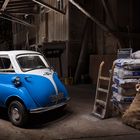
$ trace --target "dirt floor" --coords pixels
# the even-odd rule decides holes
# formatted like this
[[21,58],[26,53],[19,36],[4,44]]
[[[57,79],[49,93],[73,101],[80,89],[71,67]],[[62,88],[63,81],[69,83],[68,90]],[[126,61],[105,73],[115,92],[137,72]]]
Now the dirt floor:
[[68,91],[69,91],[71,97],[71,101],[70,101],[66,110],[62,112],[60,112],[60,110],[51,111],[46,113],[33,115],[30,116],[30,120],[29,124],[27,128],[19,128],[14,126],[9,122],[6,111],[4,110],[0,110],[1,114],[0,115],[0,140],[54,140],[61,140],[74,139],[72,140],[78,139],[95,140],[93,139],[100,140],[122,140],[126,139],[129,140],[133,139],[136,140],[140,140],[140,131],[137,130],[123,124],[122,123],[121,118],[120,116],[116,116],[108,119],[102,120],[99,119],[91,115],[93,104],[95,93],[95,89],[93,86],[89,85],[80,85],[76,86],[72,86],[68,87]]

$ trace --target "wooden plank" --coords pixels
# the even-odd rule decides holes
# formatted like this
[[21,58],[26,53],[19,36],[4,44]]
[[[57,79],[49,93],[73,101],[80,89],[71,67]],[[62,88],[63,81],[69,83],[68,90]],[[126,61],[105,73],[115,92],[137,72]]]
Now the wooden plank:
[[110,32],[110,30],[107,26],[103,24],[96,18],[92,16],[90,15],[92,14],[90,14],[83,8],[73,0],[69,0],[69,2],[70,2],[76,7],[84,14],[94,22],[103,30],[109,32]]
[[36,27],[36,26],[27,22],[12,15],[11,15],[8,13],[0,11],[0,18],[1,18],[14,22],[27,26],[34,28]]
[[4,11],[6,8],[10,0],[5,0],[2,6],[1,11]]
[[83,30],[82,37],[81,48],[79,57],[76,70],[75,72],[74,81],[77,82],[79,81],[77,80],[81,78],[79,77],[83,74],[85,65],[85,59],[87,55],[88,51],[87,53],[88,49],[86,47],[87,45],[89,32],[91,25],[90,26],[91,23],[89,19],[87,19],[87,20],[84,26],[85,26]]
[[100,76],[99,79],[109,81],[111,79],[108,77]]
[[45,2],[44,2],[41,0],[31,0],[34,2],[46,8],[48,8],[54,11],[62,14],[67,14],[65,12],[54,7],[50,5]]
[[108,90],[106,89],[100,88],[96,89],[101,92],[108,93]]
[[39,13],[31,10],[32,9],[27,10],[29,9],[20,10],[20,11],[15,9],[13,10],[7,10],[7,12],[15,15],[26,15],[24,14],[31,15],[37,15]]
[[31,9],[32,8],[33,10],[34,6],[35,5],[23,5],[19,6],[10,6],[9,8],[9,6],[5,9],[8,10],[12,10],[16,9],[20,11],[21,10],[27,9]]
[[106,102],[102,100],[98,99],[96,99],[96,103],[98,103],[104,106],[105,107],[106,106]]
[[14,2],[11,1],[8,3],[8,7],[15,6],[20,6],[27,5],[25,6],[31,5],[35,5],[35,3],[31,1],[18,1]]
[[76,7],[84,14],[90,19],[98,25],[96,26],[99,26],[102,30],[106,32],[110,32],[111,34],[112,35],[119,40],[122,46],[124,46],[123,42],[121,40],[120,36],[119,36],[115,33],[107,26],[99,21],[97,18],[90,14],[83,8],[73,0],[69,0],[69,2],[70,2]]
[[117,30],[119,29],[117,28],[113,17],[111,13],[109,8],[106,3],[105,0],[101,0],[102,4],[107,15],[110,19],[114,28]]

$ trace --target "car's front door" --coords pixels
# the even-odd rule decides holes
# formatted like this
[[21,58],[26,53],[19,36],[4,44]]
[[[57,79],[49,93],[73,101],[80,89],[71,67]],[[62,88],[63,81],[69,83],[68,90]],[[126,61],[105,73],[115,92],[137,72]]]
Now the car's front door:
[[0,106],[4,106],[4,102],[6,98],[10,95],[10,91],[14,86],[12,82],[12,78],[16,75],[15,70],[13,68],[12,64],[8,55],[0,55]]

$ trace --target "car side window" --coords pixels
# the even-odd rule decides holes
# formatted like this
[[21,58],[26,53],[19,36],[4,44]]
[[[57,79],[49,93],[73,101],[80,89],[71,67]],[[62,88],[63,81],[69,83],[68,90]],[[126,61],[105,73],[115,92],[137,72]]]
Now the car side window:
[[2,72],[7,73],[15,72],[11,63],[10,59],[8,55],[2,55],[4,56],[0,56],[0,72],[4,73]]

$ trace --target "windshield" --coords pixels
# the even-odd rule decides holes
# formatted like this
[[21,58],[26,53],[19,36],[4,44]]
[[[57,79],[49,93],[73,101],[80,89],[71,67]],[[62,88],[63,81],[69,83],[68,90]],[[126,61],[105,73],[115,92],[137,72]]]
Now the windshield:
[[21,55],[17,56],[17,60],[22,71],[24,72],[37,69],[41,69],[48,68],[49,67],[48,63],[47,63],[42,55],[38,55],[34,54],[36,55],[32,54],[27,54],[29,55]]

